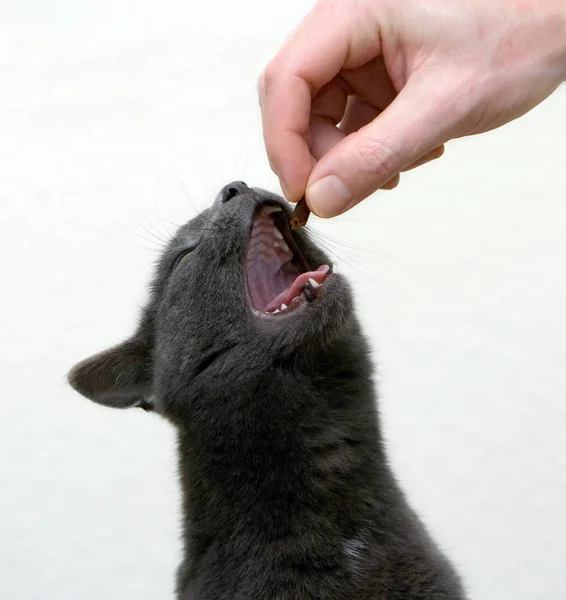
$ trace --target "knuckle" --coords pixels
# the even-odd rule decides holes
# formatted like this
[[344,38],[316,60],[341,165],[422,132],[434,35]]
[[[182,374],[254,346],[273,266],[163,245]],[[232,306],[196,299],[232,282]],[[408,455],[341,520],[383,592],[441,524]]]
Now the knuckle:
[[260,96],[260,98],[264,96],[265,90],[265,72],[262,72],[259,78],[258,77],[257,88],[258,92]]
[[259,92],[263,97],[267,97],[269,90],[274,84],[277,78],[278,68],[276,64],[272,60],[266,67],[260,77],[258,84]]
[[395,153],[385,145],[379,142],[367,140],[357,146],[357,152],[361,165],[362,171],[372,175],[384,181],[391,179],[395,174],[393,170],[393,166],[395,162]]

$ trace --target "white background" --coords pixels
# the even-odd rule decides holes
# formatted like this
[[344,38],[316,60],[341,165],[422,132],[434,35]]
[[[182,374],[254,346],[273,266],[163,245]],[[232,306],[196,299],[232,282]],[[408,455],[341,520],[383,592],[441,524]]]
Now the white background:
[[[64,375],[73,362],[120,340],[132,330],[161,237],[209,203],[222,185],[236,178],[277,191],[278,187],[264,157],[255,82],[265,63],[312,3],[294,2],[101,1],[94,3],[3,0],[0,9],[0,350],[2,401],[0,405],[0,597],[15,600],[149,600],[172,598],[173,575],[180,557],[178,498],[173,431],[166,423],[141,411],[116,412],[93,405],[67,389]],[[566,597],[566,366],[566,200],[563,181],[566,164],[566,89],[562,89],[527,117],[485,136],[451,143],[443,160],[406,175],[396,192],[378,194],[340,219],[313,222],[355,286],[360,314],[376,350],[384,427],[394,467],[413,504],[464,575],[472,598],[480,600],[527,600]]]

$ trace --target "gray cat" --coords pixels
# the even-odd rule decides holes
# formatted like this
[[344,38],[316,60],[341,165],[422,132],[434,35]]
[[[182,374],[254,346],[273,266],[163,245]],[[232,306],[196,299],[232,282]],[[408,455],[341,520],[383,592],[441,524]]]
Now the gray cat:
[[222,189],[211,208],[181,227],[158,261],[149,299],[133,337],[74,366],[68,377],[74,389],[97,403],[116,408],[140,407],[158,412],[177,427],[184,516],[184,559],[177,576],[177,598],[186,600],[464,600],[460,580],[407,503],[389,467],[380,433],[369,348],[355,315],[351,289],[343,277],[332,272],[330,261],[309,239],[305,231],[290,231],[290,206],[279,197],[236,181]]

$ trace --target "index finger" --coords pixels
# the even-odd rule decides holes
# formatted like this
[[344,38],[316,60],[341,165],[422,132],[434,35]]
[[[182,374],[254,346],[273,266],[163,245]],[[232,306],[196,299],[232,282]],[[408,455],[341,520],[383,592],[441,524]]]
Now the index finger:
[[331,4],[320,4],[315,7],[267,67],[260,80],[259,91],[265,145],[271,166],[279,177],[286,197],[292,201],[298,201],[304,193],[307,180],[315,163],[310,151],[310,122],[312,102],[318,91],[338,74],[352,58],[349,28],[344,26],[350,19],[343,9]]
[[313,166],[313,159],[310,153],[309,124],[310,119],[311,95],[308,84],[298,77],[284,73],[278,73],[274,79],[264,74],[260,82],[260,100],[263,128],[263,136],[270,165],[273,170],[279,177],[284,194],[289,201],[298,201],[303,194],[309,176]]

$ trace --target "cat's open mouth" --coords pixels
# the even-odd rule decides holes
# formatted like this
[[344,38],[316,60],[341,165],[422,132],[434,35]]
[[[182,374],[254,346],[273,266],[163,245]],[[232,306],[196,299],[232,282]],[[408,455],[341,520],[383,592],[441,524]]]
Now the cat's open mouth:
[[271,315],[280,315],[288,312],[306,302],[311,302],[316,299],[330,269],[329,265],[321,265],[314,271],[298,247],[289,228],[288,220],[280,206],[264,204],[255,213],[252,224],[246,260],[247,283],[249,298],[253,308],[261,313]]

